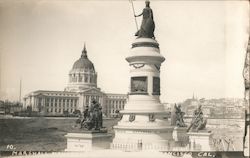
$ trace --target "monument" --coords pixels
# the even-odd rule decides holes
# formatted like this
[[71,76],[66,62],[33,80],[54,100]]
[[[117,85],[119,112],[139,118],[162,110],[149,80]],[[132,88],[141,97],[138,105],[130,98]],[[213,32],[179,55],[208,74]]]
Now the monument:
[[123,115],[122,118],[114,128],[115,135],[111,147],[114,149],[129,150],[127,151],[155,149],[156,150],[170,150],[173,139],[172,135],[174,127],[169,124],[171,123],[163,118],[166,116],[163,105],[160,101],[160,68],[165,59],[160,53],[159,44],[155,39],[154,34],[155,26],[153,18],[153,12],[150,6],[150,2],[146,0],[146,6],[141,14],[137,16],[143,15],[141,27],[135,34],[137,37],[132,44],[130,54],[126,59],[130,67],[130,88],[127,105],[125,104],[124,110],[119,112]]
[[96,100],[92,100],[92,103],[90,108],[88,107],[84,110],[83,115],[84,116],[80,115],[78,120],[76,122],[76,127],[77,127],[75,131],[71,133],[69,133],[65,136],[67,139],[67,149],[64,151],[86,151],[100,149],[106,149],[110,148],[111,136],[111,135],[107,133],[107,130],[103,127],[102,110],[101,106]]
[[198,105],[197,109],[195,110],[193,114],[193,118],[190,125],[187,130],[188,133],[186,134],[189,136],[190,148],[191,151],[210,151],[212,150],[211,145],[211,137],[212,135],[211,131],[206,130],[206,128],[207,120],[204,118],[201,106],[202,105]]

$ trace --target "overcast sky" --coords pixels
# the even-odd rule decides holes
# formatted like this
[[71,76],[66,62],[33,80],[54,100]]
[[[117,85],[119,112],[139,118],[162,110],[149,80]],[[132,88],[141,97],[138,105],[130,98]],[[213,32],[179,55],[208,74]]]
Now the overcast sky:
[[[19,95],[19,81],[22,77],[22,96],[34,90],[63,90],[68,82],[68,74],[74,63],[80,56],[85,41],[89,59],[93,62],[98,73],[98,86],[103,92],[120,93],[127,93],[129,85],[129,66],[124,57],[128,56],[136,28],[130,1],[81,1],[71,0],[58,1],[40,0],[0,1],[0,99],[17,100]],[[151,0],[151,8],[153,9],[156,26],[155,33],[156,39],[160,45],[161,53],[166,59],[161,68],[161,102],[177,102],[192,97],[193,91],[198,98],[213,98],[232,97],[243,98],[244,88],[242,74],[245,52],[248,36],[247,30],[249,23],[248,1],[157,1]],[[145,5],[144,1],[134,1],[135,13],[140,14]],[[137,18],[139,26],[142,19]]]

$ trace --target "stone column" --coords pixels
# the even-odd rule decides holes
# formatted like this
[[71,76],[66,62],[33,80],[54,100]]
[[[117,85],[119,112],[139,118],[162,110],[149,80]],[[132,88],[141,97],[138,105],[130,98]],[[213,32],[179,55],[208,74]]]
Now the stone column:
[[92,96],[90,95],[89,95],[89,108],[91,105]]

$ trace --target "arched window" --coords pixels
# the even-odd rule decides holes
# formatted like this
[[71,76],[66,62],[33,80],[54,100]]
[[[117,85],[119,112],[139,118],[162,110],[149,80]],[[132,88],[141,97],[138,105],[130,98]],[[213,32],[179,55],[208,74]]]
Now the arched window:
[[82,76],[83,75],[79,74],[78,82],[82,82]]
[[75,74],[72,74],[71,78],[72,76],[72,82],[75,82]]
[[90,83],[93,83],[93,77],[94,76],[90,75]]
[[86,73],[84,76],[84,82],[88,82],[88,75]]

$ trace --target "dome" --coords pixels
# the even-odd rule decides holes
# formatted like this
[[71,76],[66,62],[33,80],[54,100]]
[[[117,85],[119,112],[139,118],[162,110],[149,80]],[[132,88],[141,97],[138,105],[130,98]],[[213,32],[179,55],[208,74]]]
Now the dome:
[[76,61],[73,66],[73,69],[87,69],[94,70],[94,66],[92,62],[87,58],[84,58],[82,57]]
[[82,52],[81,58],[76,61],[73,65],[73,68],[71,69],[87,69],[95,71],[94,66],[94,64],[88,59],[87,54],[86,48],[84,44],[84,48]]

